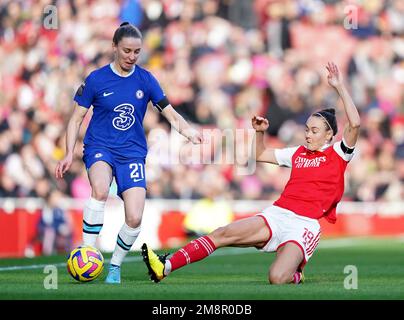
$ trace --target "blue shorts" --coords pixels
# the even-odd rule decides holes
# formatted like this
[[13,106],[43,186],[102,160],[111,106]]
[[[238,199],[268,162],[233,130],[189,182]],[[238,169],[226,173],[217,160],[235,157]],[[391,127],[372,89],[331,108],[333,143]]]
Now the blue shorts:
[[117,195],[122,198],[122,194],[124,191],[133,187],[141,187],[146,189],[145,162],[145,158],[136,158],[129,160],[121,158],[106,148],[98,147],[86,147],[84,151],[83,158],[87,171],[88,171],[93,164],[98,161],[103,161],[107,163],[111,166],[113,175],[117,185]]

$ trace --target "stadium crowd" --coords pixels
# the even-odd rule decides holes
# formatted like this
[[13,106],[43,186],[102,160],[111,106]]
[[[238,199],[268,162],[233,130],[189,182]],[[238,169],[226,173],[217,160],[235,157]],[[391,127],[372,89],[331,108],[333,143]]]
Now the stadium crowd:
[[[122,21],[128,21],[139,27],[143,34],[143,46],[140,64],[151,71],[159,80],[173,106],[208,137],[202,148],[203,159],[214,160],[219,150],[228,150],[235,156],[219,161],[186,161],[198,146],[191,146],[171,135],[168,123],[151,107],[144,121],[150,150],[147,162],[148,198],[189,199],[209,198],[273,200],[280,194],[289,176],[289,170],[270,165],[258,164],[254,174],[241,174],[236,170],[246,166],[249,139],[242,140],[237,133],[249,138],[246,130],[251,129],[251,116],[258,114],[269,118],[268,144],[279,147],[304,143],[304,122],[313,111],[325,107],[336,107],[339,119],[345,119],[336,93],[327,85],[325,63],[331,60],[339,64],[361,115],[361,136],[357,146],[357,153],[347,172],[345,200],[362,201],[391,201],[404,199],[404,0],[345,1],[291,0],[226,0],[136,0],[116,1],[66,0],[52,1],[1,1],[0,13],[0,197],[47,197],[55,187],[71,198],[88,198],[90,189],[82,157],[82,138],[89,116],[85,120],[80,143],[76,147],[76,160],[63,181],[56,181],[53,174],[57,161],[63,157],[65,143],[63,134],[72,109],[74,93],[89,72],[112,61],[111,41],[113,32]],[[43,24],[47,16],[43,11],[49,4],[57,8],[57,29],[47,29]],[[180,152],[184,161],[172,161],[172,152]],[[344,123],[340,123],[337,139],[341,137]]]

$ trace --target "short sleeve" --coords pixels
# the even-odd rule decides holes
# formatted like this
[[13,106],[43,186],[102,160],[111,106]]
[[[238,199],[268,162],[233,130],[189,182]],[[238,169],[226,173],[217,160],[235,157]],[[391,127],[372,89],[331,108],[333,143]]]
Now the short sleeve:
[[95,92],[93,76],[91,73],[80,86],[77,90],[75,95],[74,97],[74,101],[78,103],[78,105],[82,106],[83,107],[88,108],[92,105],[94,98],[94,92]]
[[165,95],[157,79],[150,73],[149,74],[149,80],[150,98],[151,102],[152,100],[153,105],[155,105],[163,99],[165,98]]
[[275,157],[277,161],[280,166],[288,167],[292,167],[292,157],[299,147],[297,146],[298,147],[294,147],[279,149],[275,149]]
[[338,141],[334,143],[333,147],[335,151],[341,158],[347,162],[348,162],[353,158],[354,154],[354,148],[350,147],[347,146],[345,142],[344,144],[344,140],[340,141]]

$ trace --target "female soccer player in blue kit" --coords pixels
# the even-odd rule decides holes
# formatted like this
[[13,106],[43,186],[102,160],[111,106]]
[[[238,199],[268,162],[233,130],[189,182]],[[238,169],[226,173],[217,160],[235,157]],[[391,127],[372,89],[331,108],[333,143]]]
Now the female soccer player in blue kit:
[[91,105],[93,106],[93,114],[84,139],[84,150],[83,157],[92,190],[91,196],[83,211],[83,244],[94,246],[103,225],[105,203],[107,199],[111,182],[114,176],[118,187],[118,195],[124,200],[125,222],[119,232],[116,245],[112,256],[106,283],[121,283],[120,267],[124,258],[139,235],[146,194],[145,160],[147,153],[147,143],[142,123],[150,100],[176,130],[195,144],[202,143],[202,135],[191,126],[173,109],[158,82],[151,73],[136,64],[142,45],[142,34],[136,27],[124,21],[114,33],[112,44],[115,56],[113,62],[90,73],[76,93],[74,99],[75,103],[74,110],[67,126],[66,139],[66,155],[58,164],[55,171],[56,178],[60,179],[71,166],[73,159],[73,152],[81,124]]

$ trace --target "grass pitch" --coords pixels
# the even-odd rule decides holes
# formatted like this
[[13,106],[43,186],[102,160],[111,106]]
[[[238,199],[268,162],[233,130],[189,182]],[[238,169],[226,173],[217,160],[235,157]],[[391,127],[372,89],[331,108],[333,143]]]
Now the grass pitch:
[[[140,252],[130,252],[122,267],[122,285],[108,285],[104,283],[108,266],[107,262],[102,275],[91,283],[80,283],[71,278],[66,271],[66,256],[56,256],[19,259],[0,259],[0,300],[154,300],[318,300],[400,300],[404,299],[404,241],[400,239],[384,239],[352,238],[350,239],[323,239],[305,269],[306,282],[302,285],[289,285],[277,286],[269,285],[267,279],[268,269],[276,255],[261,252],[250,248],[222,248],[206,259],[183,268],[174,272],[157,285],[149,280],[146,267],[142,261]],[[46,289],[44,283],[50,274],[45,272],[45,265],[54,265],[57,271],[57,289]],[[357,270],[357,284],[353,278]],[[108,260],[111,256],[105,253],[104,257]]]

